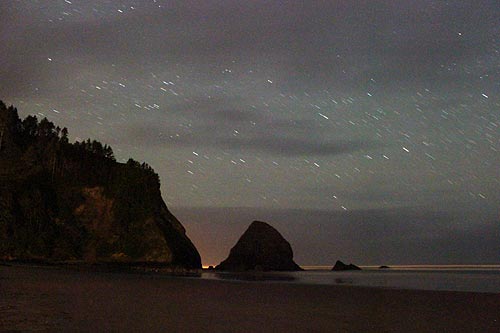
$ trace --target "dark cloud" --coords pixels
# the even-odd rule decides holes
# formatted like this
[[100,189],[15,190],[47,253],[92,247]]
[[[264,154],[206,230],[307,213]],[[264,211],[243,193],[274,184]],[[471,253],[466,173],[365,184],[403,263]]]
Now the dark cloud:
[[372,141],[339,137],[330,133],[317,122],[309,119],[299,120],[291,118],[280,118],[267,112],[251,108],[243,109],[238,106],[238,102],[243,104],[245,99],[217,98],[195,98],[187,102],[173,105],[163,111],[171,116],[178,116],[179,123],[159,123],[153,119],[149,121],[145,117],[139,123],[131,124],[126,124],[122,132],[124,137],[119,136],[115,138],[118,142],[130,138],[130,142],[137,145],[166,145],[173,147],[217,148],[246,153],[262,153],[284,157],[307,156],[332,156],[364,150],[368,150],[381,147],[380,143]]
[[242,96],[238,97],[220,96],[215,95],[210,97],[204,96],[190,96],[189,100],[170,104],[164,112],[170,115],[179,115],[186,118],[203,124],[207,121],[215,124],[219,123],[232,124],[236,124],[240,123],[260,120],[264,116],[262,112],[248,107],[243,109],[244,105],[248,104],[246,99]]
[[[186,133],[178,135],[184,129],[170,127],[164,128],[152,125],[148,126],[135,125],[126,129],[124,136],[130,138],[130,143],[137,145],[160,145],[172,147],[188,147],[201,149],[206,148],[217,148],[245,153],[262,153],[284,157],[309,156],[332,156],[380,147],[378,143],[358,140],[339,140],[321,141],[310,138],[303,138],[278,136],[272,131],[265,132],[261,130],[259,136],[239,136],[226,130],[227,135],[222,136],[218,129],[213,127],[195,128]],[[286,130],[293,131],[293,125]],[[123,140],[118,136],[117,141]]]
[[375,147],[373,143],[358,141],[319,142],[311,140],[303,140],[292,138],[277,137],[273,135],[268,135],[267,137],[247,138],[242,138],[236,137],[219,139],[215,142],[220,147],[233,150],[244,151],[248,150],[256,152],[264,152],[280,156],[287,156],[291,157],[298,156],[333,156],[346,153],[351,153],[361,150],[365,150]]

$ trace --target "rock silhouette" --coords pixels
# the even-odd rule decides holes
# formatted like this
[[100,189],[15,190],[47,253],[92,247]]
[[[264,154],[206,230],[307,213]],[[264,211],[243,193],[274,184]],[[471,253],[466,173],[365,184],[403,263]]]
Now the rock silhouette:
[[231,250],[228,258],[219,264],[215,269],[225,271],[250,271],[254,270],[271,271],[296,271],[301,269],[293,260],[293,252],[291,246],[275,228],[264,222],[254,221],[245,232]]
[[69,142],[67,129],[57,127],[45,118],[40,121],[34,116],[29,116],[21,121],[15,108],[8,107],[0,100],[0,258],[24,260],[73,260],[89,262],[156,263],[194,268],[201,268],[200,254],[186,235],[183,226],[170,212],[161,197],[159,177],[149,165],[131,159],[126,163],[115,162],[112,148],[97,141]]
[[341,261],[339,260],[338,260],[332,269],[332,271],[341,271],[356,270],[360,270],[362,269],[357,266],[352,264],[347,265]]

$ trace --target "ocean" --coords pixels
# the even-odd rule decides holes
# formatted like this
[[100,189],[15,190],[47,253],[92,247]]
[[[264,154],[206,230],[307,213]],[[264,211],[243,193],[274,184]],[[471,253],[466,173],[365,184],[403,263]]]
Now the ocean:
[[376,266],[361,266],[362,271],[346,271],[336,272],[329,270],[332,266],[304,266],[305,271],[297,272],[263,272],[241,273],[205,271],[201,274],[201,279],[209,279],[243,281],[260,281],[326,285],[346,285],[398,289],[433,290],[496,293],[500,293],[500,265],[400,265],[392,266],[388,269],[380,269]]

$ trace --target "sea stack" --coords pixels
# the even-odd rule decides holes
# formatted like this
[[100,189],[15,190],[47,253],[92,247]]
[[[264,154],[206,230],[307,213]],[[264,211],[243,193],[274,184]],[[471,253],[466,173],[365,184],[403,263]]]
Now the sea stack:
[[338,260],[332,269],[332,271],[342,271],[357,270],[361,270],[361,268],[355,265],[351,264],[347,265],[341,261],[339,260]]
[[222,271],[250,271],[254,270],[271,271],[295,271],[302,270],[293,260],[293,252],[291,246],[275,228],[264,222],[254,221],[240,238],[236,244],[231,250],[228,258],[219,264],[215,269]]

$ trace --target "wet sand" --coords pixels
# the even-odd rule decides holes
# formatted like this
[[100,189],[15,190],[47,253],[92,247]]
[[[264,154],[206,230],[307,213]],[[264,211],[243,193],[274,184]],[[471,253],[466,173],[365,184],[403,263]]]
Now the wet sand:
[[277,282],[235,282],[172,277],[152,274],[84,272],[55,268],[20,266],[0,266],[0,331],[84,331],[89,332],[108,331],[183,332],[424,332],[500,332],[500,294],[397,290],[342,286],[303,285]]

